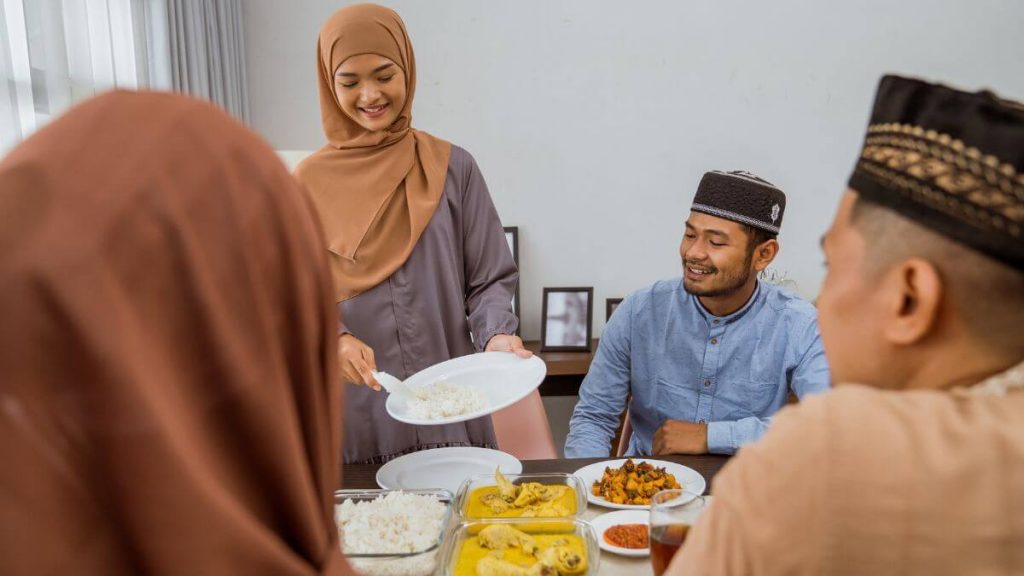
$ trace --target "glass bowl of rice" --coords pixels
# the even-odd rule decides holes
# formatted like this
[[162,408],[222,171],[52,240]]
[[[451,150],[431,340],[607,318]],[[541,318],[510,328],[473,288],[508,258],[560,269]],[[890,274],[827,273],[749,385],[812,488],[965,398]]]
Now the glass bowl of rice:
[[448,490],[340,490],[335,492],[335,518],[342,550],[351,565],[362,574],[370,576],[427,576],[434,573],[438,566],[439,555],[452,515],[453,495]]

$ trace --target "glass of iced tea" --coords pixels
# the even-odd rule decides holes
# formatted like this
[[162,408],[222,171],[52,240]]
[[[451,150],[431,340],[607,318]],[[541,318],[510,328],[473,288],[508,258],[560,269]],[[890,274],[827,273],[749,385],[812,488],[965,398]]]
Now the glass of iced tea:
[[705,499],[701,495],[681,489],[672,489],[658,492],[652,498],[650,508],[650,545],[652,566],[655,576],[661,576],[667,568],[676,552],[683,544],[688,532],[705,507]]

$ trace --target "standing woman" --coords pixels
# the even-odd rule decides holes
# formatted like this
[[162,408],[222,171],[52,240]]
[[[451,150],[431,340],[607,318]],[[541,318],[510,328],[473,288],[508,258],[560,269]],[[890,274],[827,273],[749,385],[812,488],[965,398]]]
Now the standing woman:
[[338,10],[321,28],[318,45],[318,80],[322,122],[328,143],[298,166],[295,174],[309,189],[325,230],[336,297],[344,321],[339,327],[338,353],[343,380],[359,386],[346,386],[345,463],[383,462],[408,452],[444,446],[496,446],[490,418],[443,426],[418,427],[399,423],[385,414],[385,399],[370,371],[375,368],[403,379],[435,363],[477,351],[513,351],[524,357],[530,356],[515,333],[518,322],[510,307],[518,275],[499,220],[478,166],[467,151],[410,126],[416,81],[414,53],[403,22],[393,10],[366,3]]

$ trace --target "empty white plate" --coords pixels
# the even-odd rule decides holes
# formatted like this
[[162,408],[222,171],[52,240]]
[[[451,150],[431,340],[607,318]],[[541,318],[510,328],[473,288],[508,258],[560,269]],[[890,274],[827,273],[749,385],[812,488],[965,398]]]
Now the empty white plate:
[[493,474],[499,467],[503,474],[518,474],[522,472],[522,463],[512,455],[500,451],[474,447],[449,447],[420,451],[402,456],[388,462],[379,469],[376,475],[376,482],[382,489],[446,489],[455,494],[463,482],[469,477],[484,474]]
[[546,364],[536,356],[524,359],[508,352],[485,352],[452,359],[427,368],[403,380],[407,387],[413,390],[443,380],[455,385],[479,390],[485,398],[485,408],[468,413],[435,420],[426,420],[414,417],[409,412],[406,398],[401,395],[393,394],[388,396],[385,406],[388,413],[392,418],[405,423],[417,425],[441,425],[465,421],[487,415],[509,406],[524,398],[541,384],[546,374]]

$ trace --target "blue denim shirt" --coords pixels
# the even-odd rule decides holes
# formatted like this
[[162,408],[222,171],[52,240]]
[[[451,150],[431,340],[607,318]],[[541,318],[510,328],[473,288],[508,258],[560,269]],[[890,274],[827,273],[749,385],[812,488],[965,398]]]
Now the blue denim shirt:
[[632,435],[627,453],[631,455],[651,455],[653,435],[668,419],[707,423],[709,452],[733,454],[742,444],[756,440],[766,431],[771,415],[785,405],[790,389],[799,397],[830,388],[830,375],[818,330],[816,310],[811,304],[773,285],[759,282],[753,296],[741,309],[725,317],[714,317],[695,297],[684,290],[681,279],[664,280],[630,295],[619,305],[603,332],[597,353],[583,384],[571,421],[564,454],[569,458],[606,456],[628,397]]

